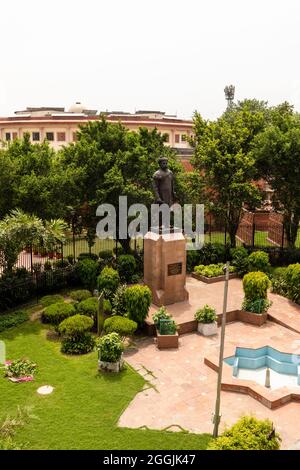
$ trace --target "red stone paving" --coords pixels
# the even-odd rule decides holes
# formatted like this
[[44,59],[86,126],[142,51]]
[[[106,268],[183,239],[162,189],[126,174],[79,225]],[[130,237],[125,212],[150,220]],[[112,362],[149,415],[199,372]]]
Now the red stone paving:
[[[211,416],[214,408],[217,376],[216,372],[204,364],[204,357],[217,354],[219,349],[219,335],[212,337],[204,337],[195,332],[180,336],[178,350],[158,350],[154,342],[154,338],[147,338],[138,343],[138,349],[126,352],[126,361],[148,380],[153,387],[147,388],[137,395],[121,416],[119,422],[119,426],[135,428],[145,426],[155,429],[163,429],[170,426],[173,431],[178,426],[196,433],[212,432]],[[270,418],[283,439],[282,448],[293,448],[300,445],[300,403],[290,403],[275,410],[270,410],[250,396],[224,390],[221,395],[221,410],[222,414],[221,431],[226,425],[231,425],[243,414],[252,414],[260,418]],[[300,335],[272,321],[268,321],[265,325],[259,327],[238,322],[226,325],[226,347],[230,349],[235,346],[256,347],[267,344],[279,350],[287,350],[299,354],[300,342]],[[192,320],[195,309],[207,303],[215,307],[219,314],[222,310],[224,282],[205,284],[189,277],[186,282],[190,293],[189,301],[168,306],[168,310],[178,322]],[[277,295],[270,294],[273,304],[269,312],[280,321],[290,322],[294,329],[300,330],[300,307]],[[243,296],[241,280],[235,279],[230,281],[228,304],[228,311],[240,308]],[[150,316],[157,308],[151,307]]]

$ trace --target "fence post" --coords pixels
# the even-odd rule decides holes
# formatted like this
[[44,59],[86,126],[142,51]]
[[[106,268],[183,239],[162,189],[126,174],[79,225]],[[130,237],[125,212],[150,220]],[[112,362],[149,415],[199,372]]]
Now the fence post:
[[256,231],[255,227],[255,223],[253,223],[252,228],[252,247],[256,246],[255,245],[255,229]]

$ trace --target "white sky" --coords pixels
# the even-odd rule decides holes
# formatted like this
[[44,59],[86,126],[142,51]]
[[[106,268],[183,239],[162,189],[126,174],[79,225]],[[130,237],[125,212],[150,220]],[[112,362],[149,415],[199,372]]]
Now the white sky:
[[15,110],[31,106],[69,106],[77,100],[89,107],[100,110],[120,110],[132,112],[136,109],[156,109],[176,114],[180,117],[191,117],[196,108],[205,118],[216,118],[225,108],[224,85],[233,83],[236,87],[236,99],[253,98],[263,99],[274,105],[287,99],[300,111],[300,0],[58,0],[8,0],[1,3],[0,30],[1,56],[0,91],[0,116],[11,115]]

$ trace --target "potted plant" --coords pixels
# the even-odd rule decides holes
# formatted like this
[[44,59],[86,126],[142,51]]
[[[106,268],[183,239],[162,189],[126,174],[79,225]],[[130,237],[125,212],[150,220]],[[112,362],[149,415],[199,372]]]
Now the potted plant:
[[267,291],[271,284],[267,275],[262,272],[259,271],[255,272],[250,272],[243,277],[243,287],[245,296],[242,304],[242,308],[240,318],[243,321],[254,324],[259,326],[266,322],[267,318],[267,312],[272,303],[268,300]]
[[99,369],[107,371],[116,372],[120,372],[123,366],[124,361],[123,356],[124,346],[118,333],[113,332],[103,336],[99,339],[97,343],[98,357],[98,361]]
[[5,376],[9,378],[13,382],[27,382],[33,380],[33,376],[37,368],[36,364],[27,359],[19,359],[12,361],[7,361],[5,364]]
[[160,320],[168,320],[171,318],[170,314],[168,314],[165,306],[162,306],[154,313],[152,318],[155,325],[158,330],[159,330],[160,324]]
[[158,349],[173,348],[178,348],[179,342],[179,336],[177,331],[178,327],[176,323],[172,317],[167,311],[165,307],[162,307],[154,314],[153,319],[156,325],[157,345]]
[[195,314],[195,318],[198,322],[198,332],[205,336],[209,336],[217,334],[217,319],[216,310],[212,307],[208,306],[210,305],[205,304],[202,308],[198,309]]

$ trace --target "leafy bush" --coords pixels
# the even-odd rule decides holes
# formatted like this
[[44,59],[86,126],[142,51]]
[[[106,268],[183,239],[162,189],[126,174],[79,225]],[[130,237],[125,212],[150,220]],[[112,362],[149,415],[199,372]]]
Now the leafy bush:
[[278,433],[274,433],[273,424],[270,420],[259,420],[250,416],[244,416],[237,421],[233,426],[225,431],[221,436],[216,439],[211,441],[208,446],[207,450],[280,450],[280,443],[281,439]]
[[133,285],[135,286],[128,287],[125,293],[126,308],[128,313],[129,318],[137,322],[139,326],[142,326],[148,314],[149,308],[151,304],[152,299],[152,295],[149,287],[145,286],[137,285]]
[[272,304],[272,302],[267,299],[263,299],[249,300],[245,298],[242,304],[242,309],[246,311],[255,313],[260,314],[266,313]]
[[106,319],[104,322],[104,328],[103,328],[105,333],[109,333],[116,332],[122,337],[132,336],[136,330],[137,328],[137,323],[134,321],[124,317],[116,315]]
[[16,326],[28,320],[28,314],[26,311],[20,310],[12,313],[8,313],[6,314],[0,315],[0,332],[4,331],[5,330]]
[[44,264],[44,271],[51,271],[52,269],[52,263],[50,261],[46,261]]
[[12,361],[6,365],[5,374],[5,376],[10,377],[19,378],[28,376],[32,376],[36,371],[37,369],[37,365],[33,362],[27,359],[19,359]]
[[76,315],[66,319],[59,324],[58,330],[60,334],[71,337],[75,337],[79,336],[88,331],[93,327],[93,320],[89,317],[85,315],[76,314]]
[[230,255],[232,262],[232,264],[236,269],[237,274],[241,277],[243,277],[248,271],[248,251],[243,247],[238,247],[236,248],[232,248],[230,251]]
[[49,295],[45,296],[40,299],[40,302],[44,308],[49,306],[50,305],[64,302],[64,298],[63,296],[58,294],[53,294],[55,295]]
[[43,323],[48,323],[56,326],[58,325],[64,320],[69,317],[73,316],[76,312],[74,306],[70,304],[64,303],[58,302],[60,303],[53,304],[45,308],[45,309],[42,313],[41,318]]
[[99,253],[99,258],[105,260],[110,261],[113,257],[113,251],[111,250],[101,250]]
[[112,312],[112,305],[109,299],[104,299],[103,306],[104,313],[107,313],[105,314],[110,315]]
[[202,308],[198,309],[195,313],[194,318],[199,322],[207,324],[215,322],[217,319],[216,311],[215,308],[211,307],[207,304],[205,304]]
[[69,294],[70,298],[76,301],[80,302],[89,298],[93,295],[91,293],[89,290],[85,290],[81,289],[83,290],[79,290],[71,291]]
[[161,335],[174,335],[176,332],[178,327],[175,321],[175,320],[170,317],[171,318],[167,319],[161,318],[159,324],[159,331]]
[[245,299],[249,301],[253,301],[267,298],[267,291],[271,284],[269,278],[265,273],[261,272],[250,272],[244,276],[243,281],[243,287],[245,295]]
[[90,297],[85,300],[81,301],[77,306],[77,313],[91,317],[95,319],[97,314],[98,308],[98,299],[95,297]]
[[288,288],[286,278],[286,269],[288,268],[280,267],[279,268],[275,268],[271,275],[272,291],[273,292],[280,295],[285,296],[289,295],[288,294]]
[[254,272],[258,271],[266,273],[270,271],[270,267],[271,267],[269,260],[269,256],[266,252],[262,251],[256,251],[252,253],[251,253],[248,258],[248,271],[250,272]]
[[70,264],[68,260],[66,259],[59,259],[61,260],[57,260],[53,265],[53,266],[55,269],[60,268],[67,268],[69,265]]
[[96,254],[92,253],[88,253],[88,252],[86,253],[82,252],[84,253],[80,253],[78,257],[78,261],[83,261],[81,260],[89,259],[95,261],[99,260],[98,259],[98,256]]
[[86,258],[79,261],[78,262],[75,266],[75,271],[78,276],[81,283],[84,287],[86,289],[91,290],[95,287],[96,283],[97,273],[97,262],[92,259],[88,258]]
[[169,315],[165,306],[161,306],[158,311],[154,314],[152,318],[155,325],[159,328],[160,322],[160,320],[169,320],[171,317],[170,313]]
[[106,362],[115,362],[119,361],[124,350],[124,346],[119,335],[114,332],[103,336],[99,339],[97,343],[97,347],[99,354],[99,359]]
[[[221,263],[217,264],[212,264],[205,266],[206,265],[201,265],[195,266],[194,271],[195,273],[209,278],[224,275],[224,270],[223,272],[224,265]],[[234,266],[230,266],[229,271],[231,272],[229,273],[235,272],[236,268]]]
[[31,274],[30,274],[25,270],[17,270],[15,273],[3,274],[0,280],[0,311],[4,311],[8,309],[13,308],[19,304],[23,304],[33,298],[36,294],[36,285]]
[[137,267],[136,261],[133,255],[132,255],[126,254],[128,255],[122,255],[118,256],[117,261],[117,267],[120,277],[123,282],[131,282],[132,276],[135,274]]
[[61,352],[69,354],[82,354],[87,353],[93,350],[95,345],[95,341],[89,331],[93,326],[94,322],[90,317],[83,315],[77,314],[69,318],[68,318],[61,323],[58,328],[60,334],[64,336],[61,347]]
[[192,272],[194,268],[199,262],[199,252],[196,250],[189,250],[188,252],[187,250],[187,255],[186,262],[187,272]]
[[285,273],[285,280],[287,287],[287,294],[288,298],[298,303],[300,302],[300,264],[296,263],[298,264],[292,264],[287,267]]
[[215,243],[216,244],[208,243],[203,246],[203,247],[199,252],[199,261],[198,259],[199,264],[210,265],[208,264],[225,263],[227,260],[229,255],[229,251],[230,247],[226,245]]
[[126,304],[125,293],[127,289],[127,285],[126,284],[122,284],[120,285],[119,285],[116,291],[113,296],[112,301],[112,312],[114,315],[125,316],[127,311],[126,310]]
[[111,299],[116,290],[120,283],[120,279],[118,271],[110,267],[105,267],[101,272],[97,280],[98,290],[101,291],[103,290],[105,294],[104,293],[105,297]]

